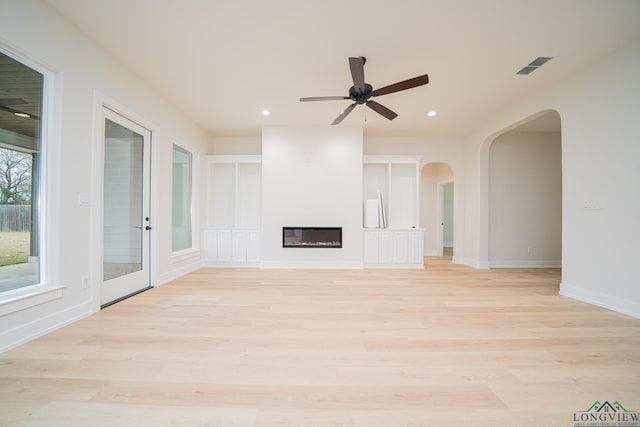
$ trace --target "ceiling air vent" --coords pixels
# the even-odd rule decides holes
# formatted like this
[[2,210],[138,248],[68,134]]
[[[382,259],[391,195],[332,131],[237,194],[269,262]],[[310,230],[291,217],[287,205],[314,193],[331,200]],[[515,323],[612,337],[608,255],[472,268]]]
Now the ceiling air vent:
[[528,75],[547,62],[553,58],[550,57],[538,57],[520,70],[515,74],[524,75]]

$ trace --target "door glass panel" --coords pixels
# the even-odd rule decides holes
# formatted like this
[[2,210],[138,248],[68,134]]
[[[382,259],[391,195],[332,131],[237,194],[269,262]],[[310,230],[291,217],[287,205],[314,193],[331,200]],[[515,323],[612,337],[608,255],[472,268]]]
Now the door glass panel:
[[103,279],[106,281],[135,272],[143,269],[143,207],[143,177],[144,143],[143,136],[106,118],[105,127],[104,189]]

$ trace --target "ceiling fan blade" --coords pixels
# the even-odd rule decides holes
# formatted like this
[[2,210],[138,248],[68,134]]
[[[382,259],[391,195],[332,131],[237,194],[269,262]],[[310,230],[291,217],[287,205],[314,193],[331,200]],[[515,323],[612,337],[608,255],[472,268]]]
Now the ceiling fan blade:
[[345,117],[357,106],[357,103],[354,103],[350,105],[342,112],[340,114],[334,121],[331,125],[337,125],[342,122]]
[[390,85],[384,87],[379,89],[374,90],[371,94],[373,96],[378,96],[396,92],[427,84],[429,83],[429,79],[427,74],[420,76]]
[[364,65],[365,61],[363,57],[350,57],[349,62],[351,73],[355,89],[357,93],[365,93]]
[[300,102],[317,101],[341,100],[350,99],[349,97],[343,96],[325,96],[323,97],[306,97],[300,98]]
[[373,110],[390,120],[392,120],[398,116],[398,114],[384,106],[372,100],[366,101],[366,105]]

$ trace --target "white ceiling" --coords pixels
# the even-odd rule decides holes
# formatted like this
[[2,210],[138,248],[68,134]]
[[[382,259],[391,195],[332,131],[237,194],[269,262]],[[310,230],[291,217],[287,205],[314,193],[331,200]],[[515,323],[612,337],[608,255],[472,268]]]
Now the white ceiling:
[[[350,101],[299,102],[299,97],[345,95],[352,84],[347,57],[366,56],[365,79],[374,89],[428,72],[431,84],[374,99],[400,114],[393,122],[360,105],[340,125],[363,125],[366,135],[408,135],[459,136],[467,134],[487,118],[517,100],[540,92],[634,41],[640,38],[640,0],[383,0],[270,0],[51,0],[47,2],[214,135],[259,135],[262,126],[329,125]],[[514,73],[540,55],[554,58],[528,77]],[[266,118],[259,113],[267,107],[273,114]],[[439,112],[433,119],[425,116],[430,109]]]

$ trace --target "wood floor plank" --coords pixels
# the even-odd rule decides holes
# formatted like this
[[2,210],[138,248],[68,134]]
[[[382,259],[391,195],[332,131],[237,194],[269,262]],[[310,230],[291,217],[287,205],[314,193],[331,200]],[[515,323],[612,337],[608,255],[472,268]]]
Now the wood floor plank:
[[570,426],[573,414],[599,400],[619,401],[640,411],[640,320],[559,296],[559,269],[477,270],[452,264],[448,257],[427,257],[424,270],[304,270],[204,269],[119,303],[64,328],[0,355],[0,426],[152,425],[157,426],[550,426]]

